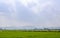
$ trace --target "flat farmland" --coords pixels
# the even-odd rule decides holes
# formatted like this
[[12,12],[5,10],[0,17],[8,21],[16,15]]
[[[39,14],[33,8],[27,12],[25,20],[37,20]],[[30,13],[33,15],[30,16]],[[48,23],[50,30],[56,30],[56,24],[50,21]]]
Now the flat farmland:
[[60,38],[60,32],[23,32],[19,30],[0,30],[0,38]]

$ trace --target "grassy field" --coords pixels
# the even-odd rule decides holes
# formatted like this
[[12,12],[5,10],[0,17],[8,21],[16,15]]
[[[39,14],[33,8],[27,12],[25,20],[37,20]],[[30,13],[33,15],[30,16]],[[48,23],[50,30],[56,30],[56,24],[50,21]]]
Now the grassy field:
[[17,30],[0,30],[0,38],[60,38],[60,32],[24,32]]

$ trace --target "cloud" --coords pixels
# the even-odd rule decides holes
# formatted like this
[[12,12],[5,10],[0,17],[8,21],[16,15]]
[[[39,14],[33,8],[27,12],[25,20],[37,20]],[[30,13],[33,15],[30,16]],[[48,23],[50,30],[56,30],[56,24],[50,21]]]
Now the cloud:
[[58,2],[59,0],[58,1],[50,0],[0,0],[0,23],[1,27],[7,27],[5,26],[10,27],[14,27],[27,26],[33,26],[31,25],[36,26],[34,25],[39,26],[37,25],[47,27],[52,27],[50,26],[55,27],[60,26],[59,22],[60,24],[60,12],[59,14],[60,10],[60,6]]
[[19,0],[24,6],[29,8],[29,9],[33,11],[33,13],[38,14],[42,11],[43,11],[46,6],[52,6],[53,5],[53,1],[47,0],[43,1],[45,0]]

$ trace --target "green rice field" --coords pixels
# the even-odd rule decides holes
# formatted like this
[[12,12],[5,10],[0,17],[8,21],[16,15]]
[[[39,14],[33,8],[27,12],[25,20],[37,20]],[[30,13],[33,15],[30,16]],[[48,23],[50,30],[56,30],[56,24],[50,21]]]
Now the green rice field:
[[0,30],[0,38],[60,38],[60,32],[23,32],[19,30]]

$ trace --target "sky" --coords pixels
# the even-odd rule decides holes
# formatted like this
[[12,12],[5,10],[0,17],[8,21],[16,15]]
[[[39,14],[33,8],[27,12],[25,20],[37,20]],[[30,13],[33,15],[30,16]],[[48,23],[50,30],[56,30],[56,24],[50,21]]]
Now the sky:
[[34,26],[39,27],[60,27],[60,0],[0,0],[0,27],[16,27],[20,28],[22,26],[31,26],[36,27]]

